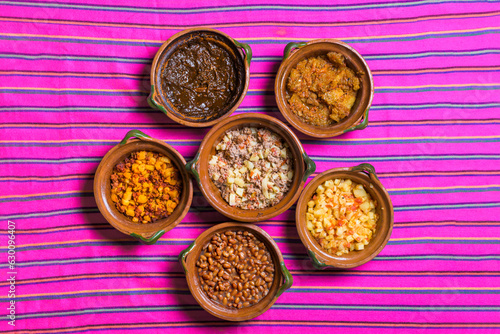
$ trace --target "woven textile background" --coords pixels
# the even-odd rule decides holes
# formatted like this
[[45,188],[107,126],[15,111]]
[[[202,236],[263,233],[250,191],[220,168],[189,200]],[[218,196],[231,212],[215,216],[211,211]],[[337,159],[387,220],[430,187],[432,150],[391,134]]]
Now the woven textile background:
[[[500,333],[500,3],[496,1],[461,0],[356,0],[349,4],[332,1],[281,0],[252,2],[219,0],[209,2],[105,0],[17,1],[0,1],[0,219],[1,223],[0,250],[0,331],[22,333],[79,333],[96,331],[114,333],[165,332],[307,333],[311,331],[353,333],[419,333],[425,330],[435,333]],[[98,212],[92,193],[93,173],[104,154],[121,140],[129,129],[139,129],[174,146],[187,160],[192,159],[207,129],[193,129],[178,125],[147,105],[151,62],[161,43],[183,28],[209,26],[251,45],[254,54],[249,91],[237,113],[256,111],[283,119],[275,104],[273,86],[284,48],[288,42],[337,37],[363,54],[374,75],[375,94],[367,128],[327,140],[316,140],[299,135],[306,151],[317,162],[317,171],[371,162],[391,196],[396,216],[391,240],[379,256],[357,269],[336,272],[314,270],[297,235],[293,208],[272,220],[258,224],[276,240],[294,277],[294,286],[282,295],[270,310],[253,320],[238,324],[221,321],[205,312],[190,295],[177,255],[205,229],[226,219],[207,204],[196,185],[193,206],[183,222],[151,246],[142,245],[112,228]],[[7,260],[8,220],[15,223],[16,248],[15,327],[8,324],[6,316],[10,304]]]

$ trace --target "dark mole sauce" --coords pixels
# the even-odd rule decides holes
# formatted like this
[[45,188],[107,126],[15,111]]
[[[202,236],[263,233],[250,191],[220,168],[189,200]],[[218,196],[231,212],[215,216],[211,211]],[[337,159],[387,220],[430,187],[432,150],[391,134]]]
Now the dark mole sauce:
[[162,74],[162,84],[165,95],[178,112],[186,116],[204,120],[220,116],[233,104],[237,97],[238,83],[239,77],[235,66],[234,55],[219,42],[203,35],[199,35],[192,38],[182,44],[174,51],[165,64]]

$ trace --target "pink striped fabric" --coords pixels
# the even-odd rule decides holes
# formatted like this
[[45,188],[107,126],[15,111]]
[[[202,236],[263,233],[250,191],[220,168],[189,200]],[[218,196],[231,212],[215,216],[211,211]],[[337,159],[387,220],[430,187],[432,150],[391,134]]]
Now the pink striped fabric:
[[[354,2],[297,0],[260,2],[219,0],[205,3],[187,1],[143,3],[127,0],[0,1],[0,127],[3,133],[0,142],[0,208],[1,226],[0,331],[7,333],[172,332],[304,333],[309,331],[355,333],[419,333],[425,330],[434,333],[498,333],[500,329],[500,97],[500,3],[496,1],[462,0],[358,0]],[[317,173],[331,168],[371,163],[390,194],[395,208],[395,225],[390,241],[378,257],[357,269],[341,271],[315,271],[295,229],[294,208],[270,221],[257,224],[276,239],[294,279],[294,286],[282,295],[268,312],[248,322],[233,324],[214,318],[202,309],[191,296],[177,256],[204,230],[226,219],[210,207],[196,187],[192,207],[183,222],[152,246],[142,245],[112,228],[97,210],[92,191],[93,174],[101,158],[133,128],[173,145],[187,160],[192,159],[207,129],[192,129],[178,125],[147,105],[151,62],[161,43],[180,30],[201,26],[216,28],[253,47],[250,89],[236,114],[253,111],[283,119],[274,102],[274,80],[286,43],[321,38],[338,38],[353,46],[364,56],[374,75],[375,94],[367,128],[327,140],[317,140],[298,134],[307,152],[317,164]],[[8,267],[9,226],[15,227],[15,265]],[[15,301],[15,323],[7,317],[11,301]],[[15,286],[7,280],[15,272]]]

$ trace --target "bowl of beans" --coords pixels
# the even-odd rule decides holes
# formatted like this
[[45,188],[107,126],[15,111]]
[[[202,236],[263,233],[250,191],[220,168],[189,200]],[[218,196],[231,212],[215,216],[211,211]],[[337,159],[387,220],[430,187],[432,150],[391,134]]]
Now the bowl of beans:
[[209,131],[203,140],[196,156],[186,166],[196,180],[201,191],[205,198],[217,211],[234,220],[248,222],[267,220],[287,210],[298,198],[305,182],[315,169],[315,164],[306,154],[298,138],[284,123],[270,116],[254,113],[247,113],[231,117],[220,122]]
[[296,225],[300,238],[316,268],[322,269],[330,267],[339,268],[352,268],[362,265],[377,256],[387,243],[392,232],[394,216],[392,202],[386,190],[378,178],[372,165],[364,163],[350,168],[337,168],[328,170],[318,175],[307,185],[297,203],[296,216]]
[[193,195],[192,181],[185,169],[185,160],[176,150],[166,143],[151,137],[138,130],[131,130],[126,135],[123,140],[105,155],[97,168],[94,179],[94,196],[99,210],[106,220],[119,231],[138,239],[145,244],[153,244],[165,233],[178,225],[187,213],[190,207]]
[[251,48],[246,44],[238,42],[226,34],[216,30],[207,28],[193,28],[184,30],[172,36],[159,49],[153,61],[151,71],[151,91],[148,101],[151,107],[160,110],[173,120],[184,125],[194,127],[208,127],[232,114],[241,103],[248,89],[249,81],[249,69],[252,56]]
[[275,82],[275,97],[279,110],[292,126],[303,133],[312,137],[325,138],[336,136],[354,130],[367,128],[368,120],[368,113],[372,102],[374,91],[373,78],[366,62],[358,52],[347,44],[335,39],[319,39],[306,42],[290,43],[286,46],[283,59],[277,74]]
[[293,279],[286,267],[281,253],[275,241],[262,229],[252,224],[230,222],[216,225],[202,233],[190,246],[179,255],[179,260],[182,264],[190,291],[197,302],[207,311],[213,315],[222,319],[232,321],[242,321],[251,319],[258,316],[268,310],[282,293],[293,285]]

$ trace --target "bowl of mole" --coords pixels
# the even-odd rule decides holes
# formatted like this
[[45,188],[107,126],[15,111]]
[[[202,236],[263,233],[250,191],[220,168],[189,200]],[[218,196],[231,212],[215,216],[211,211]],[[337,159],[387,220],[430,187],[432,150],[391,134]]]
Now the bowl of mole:
[[275,82],[275,97],[279,110],[291,125],[308,136],[319,138],[327,138],[337,136],[350,131],[365,129],[368,124],[368,113],[373,99],[374,91],[373,77],[366,62],[358,52],[347,44],[335,39],[319,39],[306,42],[290,43],[285,47],[283,59],[277,74]]
[[148,102],[150,106],[163,112],[171,119],[183,125],[194,127],[208,127],[229,116],[238,108],[247,93],[249,82],[249,69],[252,56],[252,49],[246,44],[240,43],[229,36],[217,30],[206,28],[195,28],[182,31],[169,38],[160,48],[154,58],[151,70],[151,92],[148,98]]

